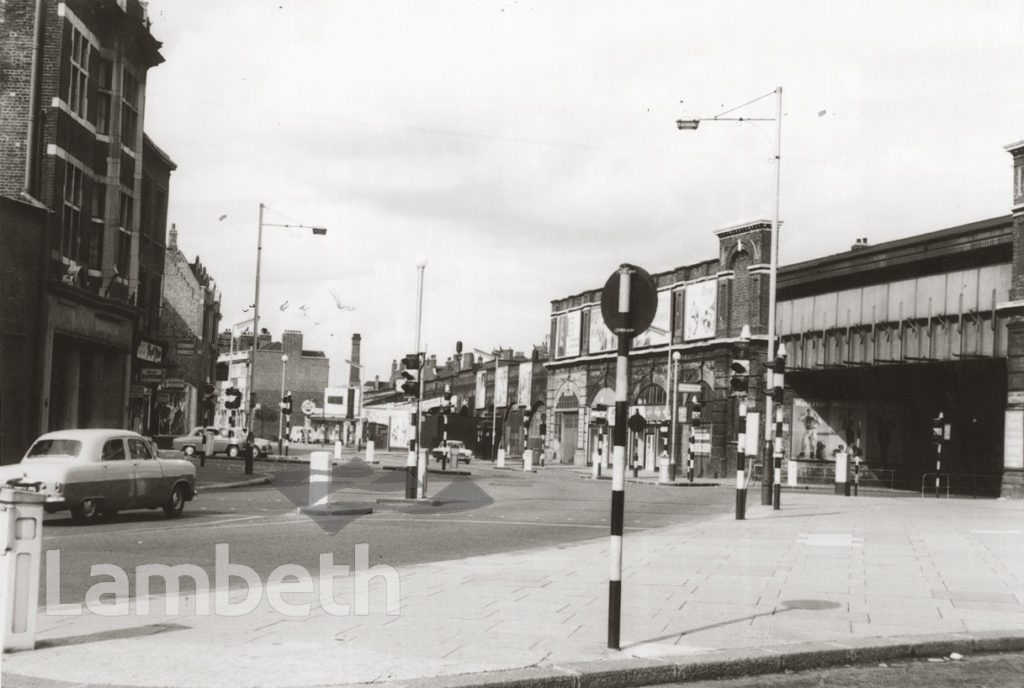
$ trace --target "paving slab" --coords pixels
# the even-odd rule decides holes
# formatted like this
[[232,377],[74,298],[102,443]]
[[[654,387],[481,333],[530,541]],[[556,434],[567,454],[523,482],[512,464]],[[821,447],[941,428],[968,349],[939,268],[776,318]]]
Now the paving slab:
[[[838,662],[930,655],[960,648],[965,651],[1024,650],[1024,503],[1001,500],[924,500],[877,497],[844,498],[810,492],[786,494],[781,511],[753,504],[745,522],[726,513],[700,522],[626,534],[621,650],[607,648],[607,538],[569,545],[396,568],[399,603],[390,615],[384,602],[390,582],[376,578],[366,614],[355,614],[353,577],[335,578],[333,590],[321,591],[315,581],[309,613],[289,618],[271,603],[270,587],[251,611],[236,617],[202,612],[201,599],[191,594],[174,614],[154,596],[147,614],[140,614],[137,600],[120,616],[106,616],[85,608],[80,616],[58,616],[43,610],[37,618],[37,649],[2,656],[3,685],[47,688],[70,685],[167,686],[361,686],[367,684],[441,686],[572,686],[639,685],[651,680],[711,678]],[[351,606],[346,613],[329,613],[317,603],[321,592]],[[246,593],[235,589],[224,599],[237,604]]]

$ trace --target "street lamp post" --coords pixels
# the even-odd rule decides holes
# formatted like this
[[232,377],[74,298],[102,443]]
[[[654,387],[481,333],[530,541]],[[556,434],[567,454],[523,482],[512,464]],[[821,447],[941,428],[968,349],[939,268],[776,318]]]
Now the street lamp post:
[[419,445],[421,423],[421,411],[423,392],[423,371],[424,357],[420,351],[424,273],[427,262],[427,257],[421,255],[416,257],[416,265],[418,272],[417,305],[415,345],[415,351],[419,361],[419,369],[415,421],[413,432],[414,457],[416,462],[417,487],[416,492],[417,498],[424,499],[426,492],[427,470],[426,456]]
[[282,401],[280,409],[279,420],[279,431],[278,435],[279,441],[279,454],[282,454],[282,445],[284,441],[284,418],[285,410],[284,406],[285,392],[285,384],[286,370],[288,358],[287,354],[283,354],[281,357],[282,364],[281,385],[281,397]]
[[[696,130],[701,121],[776,121],[776,135],[774,145],[775,174],[773,208],[770,242],[769,291],[769,306],[767,336],[767,360],[775,361],[777,279],[781,177],[782,87],[778,86],[771,92],[722,113],[716,117],[684,120],[676,120],[677,128],[681,130]],[[752,118],[734,117],[728,118],[723,116],[772,95],[776,95],[776,116],[772,118]],[[781,469],[781,463],[777,468],[773,459],[774,432],[771,395],[766,395],[765,408],[765,432],[763,469],[762,474],[766,477],[770,459],[773,469]],[[780,481],[780,470],[774,470],[771,482],[765,477],[762,482],[762,504],[769,505],[773,503],[773,482]]]
[[259,209],[256,268],[255,279],[255,290],[253,308],[253,340],[250,355],[248,377],[246,407],[249,430],[253,430],[255,426],[255,395],[256,373],[255,369],[256,353],[260,334],[259,321],[260,287],[261,270],[262,238],[264,227],[300,228],[311,229],[314,235],[325,235],[327,231],[325,227],[295,224],[264,223],[264,216],[265,204],[261,202]]

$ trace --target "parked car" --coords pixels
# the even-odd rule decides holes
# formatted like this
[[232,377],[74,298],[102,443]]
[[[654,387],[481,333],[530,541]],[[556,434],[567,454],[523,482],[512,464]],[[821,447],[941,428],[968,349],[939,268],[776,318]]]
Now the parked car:
[[[241,454],[247,431],[241,428],[221,428],[208,426],[204,427],[200,426],[195,428],[187,435],[172,439],[172,449],[182,452],[186,457],[205,454],[205,435],[213,436],[213,454],[225,454],[233,459]],[[259,438],[255,438],[256,447],[260,456],[267,456],[271,452],[272,446],[269,440]]]
[[[447,456],[450,458],[457,458],[458,462],[469,463],[473,456],[472,451],[466,448],[464,442],[459,440],[447,440]],[[432,450],[432,454],[437,461],[445,456],[445,447],[439,446]]]
[[177,517],[182,513],[185,503],[195,498],[195,467],[190,461],[179,459],[160,459],[151,441],[134,432],[117,429],[75,429],[44,433],[33,443],[19,464],[0,466],[0,486],[36,491],[47,496],[43,507],[49,514],[68,508],[76,521],[89,523],[102,515],[112,515],[123,509],[162,508],[168,517]]

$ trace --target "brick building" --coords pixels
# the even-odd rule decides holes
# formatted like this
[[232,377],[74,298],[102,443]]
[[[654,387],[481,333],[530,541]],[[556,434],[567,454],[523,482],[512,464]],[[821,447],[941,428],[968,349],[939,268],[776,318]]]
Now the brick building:
[[216,375],[220,296],[215,284],[198,257],[191,263],[178,246],[178,230],[172,225],[165,254],[162,306],[159,326],[160,338],[167,346],[164,362],[164,377],[154,392],[153,416],[158,421],[152,435],[181,435],[189,431],[194,425],[213,423],[215,397],[213,386]]
[[[481,458],[494,458],[499,447],[509,456],[520,456],[525,449],[541,450],[542,441],[547,373],[544,365],[547,355],[546,347],[535,347],[530,356],[508,349],[496,349],[490,358],[463,352],[459,341],[453,354],[440,365],[435,355],[428,356],[422,370],[423,388],[421,408],[426,415],[437,414],[450,400],[453,413],[475,418],[477,435],[466,443]],[[363,411],[367,422],[367,436],[381,446],[407,446],[409,438],[409,417],[415,406],[404,393],[396,390],[401,374],[398,361],[393,361],[391,374],[387,386],[375,383],[365,387]]]
[[[302,416],[299,407],[307,398],[322,405],[325,390],[328,386],[330,361],[322,351],[303,349],[303,332],[285,329],[280,341],[273,341],[269,332],[264,329],[259,338],[256,350],[252,351],[252,334],[232,337],[230,331],[223,333],[219,361],[227,370],[227,379],[221,382],[221,392],[229,386],[241,390],[244,396],[247,391],[250,360],[255,359],[257,387],[252,398],[261,407],[255,410],[251,425],[258,437],[274,438],[278,436],[279,425],[287,425],[282,419],[280,405],[283,390],[291,393],[293,400],[292,421],[297,423]],[[222,406],[218,407],[218,417],[221,423],[250,427],[250,420],[245,417],[245,404],[233,415]],[[282,361],[282,355],[287,355],[287,362]],[[226,352],[223,347],[225,343],[230,347]]]
[[[28,435],[63,427],[127,426],[131,375],[139,320],[139,232],[143,193],[145,84],[148,70],[162,62],[159,42],[150,34],[145,5],[137,0],[41,0],[13,0],[0,4],[0,23],[5,29],[0,54],[0,195],[47,209],[32,229],[26,226],[23,213],[7,202],[0,208],[4,250],[33,254],[41,236],[45,253],[39,273],[45,280],[45,295],[25,290],[20,310],[38,317],[38,325],[26,329],[26,336],[37,337],[31,348],[39,358],[34,366],[24,366],[3,384],[24,388],[17,402],[34,404],[23,416],[33,424]],[[23,431],[4,427],[5,440]]]
[[[1024,489],[1024,141],[1005,147],[1013,157],[1012,214],[878,244],[859,236],[848,251],[778,268],[776,332],[786,354],[785,387],[782,400],[782,474],[799,482],[823,475],[831,483],[837,455],[851,455],[861,462],[861,473],[882,484],[914,490],[1023,497]],[[652,274],[659,302],[653,326],[632,342],[627,395],[630,417],[641,419],[628,432],[627,458],[653,470],[662,451],[668,451],[681,467],[689,447],[695,447],[697,476],[722,478],[734,472],[743,454],[764,465],[772,457],[765,440],[765,408],[770,222],[756,222],[720,230],[718,258]],[[600,307],[602,289],[597,288],[551,302],[552,357],[548,364],[546,453],[549,459],[573,464],[608,463],[615,394],[616,338],[606,329]],[[748,390],[745,406],[733,392],[733,362],[748,361]],[[690,422],[694,398],[703,403],[700,424]],[[737,453],[741,421],[746,441],[740,457]],[[672,419],[677,418],[675,447],[670,446]],[[673,405],[673,377],[681,383]],[[744,324],[750,327],[750,338],[741,337]]]
[[[770,221],[755,221],[717,231],[720,252],[717,258],[651,274],[657,288],[657,314],[651,328],[633,340],[630,357],[629,416],[641,416],[644,428],[630,433],[627,457],[652,470],[661,451],[670,451],[670,396],[672,375],[695,390],[703,403],[705,422],[698,429],[685,422],[677,426],[675,455],[679,461],[692,429],[702,450],[694,459],[697,476],[721,477],[735,468],[736,400],[729,395],[729,365],[736,354],[745,325],[753,335],[749,346],[764,348],[768,309]],[[602,289],[598,288],[552,301],[551,332],[552,351],[547,366],[547,429],[544,450],[551,461],[584,465],[596,460],[609,464],[616,377],[616,338],[605,326],[600,307]],[[763,385],[751,378],[752,402]],[[681,354],[676,370],[672,361],[672,352]]]

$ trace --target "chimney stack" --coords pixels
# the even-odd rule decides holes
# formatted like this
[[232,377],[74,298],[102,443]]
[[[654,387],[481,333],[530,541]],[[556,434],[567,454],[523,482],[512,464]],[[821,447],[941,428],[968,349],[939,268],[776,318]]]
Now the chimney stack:
[[349,386],[353,388],[359,387],[361,378],[361,368],[357,366],[361,363],[360,357],[361,335],[357,333],[352,335],[352,344],[350,362],[355,365],[350,365]]
[[176,224],[172,222],[171,228],[169,231],[168,247],[166,248],[173,250],[177,250],[177,239],[178,233],[176,229]]

